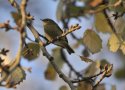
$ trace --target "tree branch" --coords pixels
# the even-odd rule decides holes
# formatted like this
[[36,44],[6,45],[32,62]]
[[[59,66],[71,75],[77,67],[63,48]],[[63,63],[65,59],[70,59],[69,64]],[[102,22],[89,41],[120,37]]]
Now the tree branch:
[[43,45],[46,46],[60,39],[60,38],[64,37],[72,32],[76,30],[78,30],[82,27],[77,24],[73,26],[72,26],[67,30],[65,32],[64,31],[62,35],[58,36],[54,39],[53,40],[48,42],[45,44]]
[[41,48],[42,51],[44,56],[46,56],[46,57],[52,65],[57,73],[58,73],[59,77],[63,79],[69,86],[71,89],[71,90],[75,90],[75,88],[72,83],[66,75],[65,77],[65,74],[60,70],[56,64],[55,65],[54,59],[47,51],[45,47],[43,46],[44,44],[41,40],[37,31],[33,26],[34,25],[29,24],[27,25],[29,29],[30,29],[33,34],[35,38],[36,40],[37,38],[37,42],[40,44]]
[[24,33],[24,29],[26,25],[26,14],[27,16],[26,12],[26,8],[27,2],[29,0],[22,0],[20,7],[22,19],[20,29],[21,34],[23,31]]
[[8,0],[12,6],[16,8],[19,13],[20,11],[20,7],[16,1],[14,0]]

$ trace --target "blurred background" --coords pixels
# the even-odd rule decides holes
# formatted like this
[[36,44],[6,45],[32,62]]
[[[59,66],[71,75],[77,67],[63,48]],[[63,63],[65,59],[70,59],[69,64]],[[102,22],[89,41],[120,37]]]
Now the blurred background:
[[[28,62],[26,59],[22,58],[21,63],[21,65],[28,68],[28,67],[32,67],[32,73],[26,72],[26,80],[25,80],[18,85],[16,89],[9,89],[2,87],[0,87],[0,90],[51,90],[58,90],[60,86],[65,85],[67,84],[61,79],[60,79],[57,75],[56,80],[52,81],[48,80],[45,79],[44,73],[47,67],[48,61],[42,54],[42,52],[41,52],[39,57],[35,60],[31,62]],[[110,77],[103,80],[102,83],[105,83],[107,89],[105,90],[111,90],[111,85],[116,85],[117,90],[125,90],[125,77],[121,79],[117,79],[114,74],[119,68],[123,68],[125,63],[124,61],[125,57],[125,56],[120,53],[121,52],[114,53],[110,52],[107,47],[107,43],[109,36],[108,34],[104,34],[100,33],[100,36],[103,41],[103,49],[99,53],[91,55],[90,56],[91,59],[98,60],[106,59],[107,60],[112,64],[113,64],[113,75]],[[40,34],[44,35],[42,23],[41,23],[40,19],[50,18],[57,22],[61,28],[63,28],[62,23],[57,21],[56,17],[56,13],[58,2],[58,0],[57,1],[51,0],[29,0],[27,7],[27,11],[31,13],[32,17],[33,15],[35,19],[33,23],[33,24]],[[0,48],[6,48],[10,50],[7,57],[6,58],[10,60],[13,60],[17,52],[19,43],[19,33],[15,31],[13,31],[5,32],[5,30],[0,30]],[[15,8],[12,7],[9,2],[4,0],[0,0],[0,23],[2,23],[8,20],[10,20],[10,24],[13,26],[15,25],[12,17],[11,16],[10,12],[15,11],[16,11]],[[83,37],[83,34],[86,29],[90,29],[93,28],[93,23],[94,19],[92,16],[88,18],[80,17],[80,21],[76,19],[72,19],[69,24],[69,26],[77,23],[83,27],[79,30],[74,32],[75,35],[80,38]],[[81,55],[82,54],[81,50],[84,48],[81,46],[77,49],[75,49],[76,55],[71,55],[67,55],[69,61],[77,71],[80,71],[85,69],[89,64],[87,62],[87,64],[80,60],[80,59],[77,55]],[[71,45],[75,44],[76,41],[69,35],[68,34],[68,39]],[[48,45],[50,46],[47,46],[47,51],[48,49],[50,53],[52,53],[51,50],[57,46],[52,45]],[[64,65],[62,69],[65,73],[68,73],[68,69],[69,70],[67,65]],[[30,34],[28,34],[30,38],[34,39],[32,34],[29,30],[28,33]],[[20,2],[20,0],[16,0],[19,2]]]

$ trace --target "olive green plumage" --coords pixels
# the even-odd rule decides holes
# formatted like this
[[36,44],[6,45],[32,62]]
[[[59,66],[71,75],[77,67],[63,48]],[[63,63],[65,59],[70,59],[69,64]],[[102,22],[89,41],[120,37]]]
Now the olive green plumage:
[[[63,32],[59,26],[52,20],[47,18],[48,19],[43,19],[42,22],[43,20],[44,31],[46,35],[46,38],[50,41],[54,39],[58,36],[60,36]],[[67,50],[69,54],[74,53],[73,49],[68,45],[68,41],[66,37],[63,37],[53,43],[54,44],[62,47],[67,49]]]

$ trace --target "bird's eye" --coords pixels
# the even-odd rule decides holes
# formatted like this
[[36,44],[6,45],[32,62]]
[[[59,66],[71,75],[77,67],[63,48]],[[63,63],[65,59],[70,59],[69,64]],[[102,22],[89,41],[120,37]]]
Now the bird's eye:
[[51,21],[47,20],[48,23]]

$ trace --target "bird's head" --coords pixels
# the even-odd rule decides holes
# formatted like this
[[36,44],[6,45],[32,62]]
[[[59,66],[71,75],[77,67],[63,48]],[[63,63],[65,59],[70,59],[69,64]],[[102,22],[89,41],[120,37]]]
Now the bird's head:
[[43,25],[52,24],[56,23],[51,19],[47,18],[45,19],[41,19],[41,20],[43,23]]

